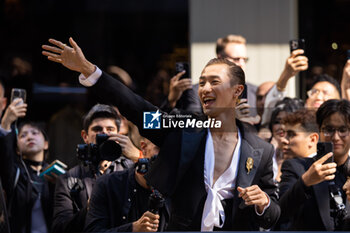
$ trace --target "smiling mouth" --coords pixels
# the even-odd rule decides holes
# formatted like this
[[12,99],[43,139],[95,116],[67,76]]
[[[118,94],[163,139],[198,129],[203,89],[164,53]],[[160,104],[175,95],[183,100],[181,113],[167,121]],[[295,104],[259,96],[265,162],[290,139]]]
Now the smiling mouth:
[[204,99],[203,97],[203,102],[204,106],[208,106],[213,103],[214,103],[215,99],[216,98],[209,97],[205,97]]

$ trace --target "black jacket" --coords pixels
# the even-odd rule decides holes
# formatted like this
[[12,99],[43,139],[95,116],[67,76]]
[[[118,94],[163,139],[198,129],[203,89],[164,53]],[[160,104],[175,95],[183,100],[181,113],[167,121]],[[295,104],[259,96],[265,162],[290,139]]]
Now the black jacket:
[[[31,232],[31,213],[34,203],[39,196],[39,192],[31,182],[39,178],[37,173],[27,163],[23,162],[15,152],[16,142],[16,136],[13,129],[12,132],[5,136],[0,136],[0,173],[6,195],[7,201],[11,232]],[[52,215],[53,207],[52,209],[53,200],[54,186],[45,180],[44,183],[43,191],[40,196],[41,203],[48,231],[50,230],[52,219]],[[15,186],[16,175],[17,171],[19,172],[18,180]]]
[[[309,187],[305,186],[301,178],[303,174],[307,171],[314,161],[312,158],[296,158],[284,161],[281,169],[282,173],[280,185],[280,201],[279,201],[281,208],[281,221],[288,222],[289,220],[289,225],[287,230],[306,231],[334,231],[334,223],[331,219],[330,214],[330,205],[329,182],[325,181]],[[346,208],[349,214],[350,207],[348,201],[346,201]]]
[[[52,227],[53,232],[57,233],[66,232],[82,232],[84,228],[85,220],[87,212],[87,204],[96,181],[95,175],[89,166],[77,165],[71,169],[65,174],[59,177],[56,183],[54,202],[54,217]],[[122,160],[122,164],[115,164],[113,171],[125,169],[134,166],[132,161],[123,157],[118,159],[118,161]]]
[[[132,223],[140,218],[144,214],[140,212],[138,216],[131,217],[130,211],[133,211],[132,207],[136,200],[135,196],[138,189],[135,178],[135,169],[129,169],[127,170],[113,173],[99,178],[93,190],[91,197],[88,214],[86,219],[85,232],[132,232]],[[169,219],[169,210],[167,204],[160,212],[161,219],[161,224],[158,231],[164,231],[167,222],[166,219]],[[147,195],[145,199],[150,198]]]
[[[207,195],[204,189],[194,189],[199,185],[203,185],[203,177],[204,175],[202,167],[194,176],[199,183],[198,185],[192,185],[186,182],[185,178],[189,171],[193,171],[192,166],[196,162],[196,158],[200,158],[204,156],[204,148],[205,144],[206,130],[175,130],[165,129],[151,130],[143,129],[143,112],[157,111],[157,108],[139,96],[135,94],[118,81],[112,78],[104,72],[97,83],[90,88],[102,102],[115,105],[119,108],[120,112],[136,125],[138,126],[141,135],[149,139],[156,145],[160,147],[160,153],[151,170],[146,176],[147,181],[162,193],[168,195],[172,200],[172,210],[170,224],[173,222],[176,227],[170,230],[200,230],[197,223],[193,222],[194,217],[198,215],[197,211],[202,211],[202,198]],[[269,228],[277,221],[280,213],[279,207],[276,203],[276,187],[273,181],[272,163],[273,147],[256,136],[247,132],[246,135],[244,128],[240,127],[243,139],[239,165],[239,171],[237,177],[237,184],[245,187],[256,184],[271,197],[271,204],[262,217],[257,217],[252,206],[248,207],[243,204],[236,191],[233,210],[234,214],[232,221],[236,223],[231,230],[245,229],[248,230],[258,230],[258,226]],[[254,166],[251,172],[247,174],[245,164],[248,157],[254,158]],[[253,216],[256,224],[251,224]],[[189,205],[182,204],[177,206],[181,201]],[[188,190],[181,189],[189,186]],[[180,192],[185,192],[182,196]]]

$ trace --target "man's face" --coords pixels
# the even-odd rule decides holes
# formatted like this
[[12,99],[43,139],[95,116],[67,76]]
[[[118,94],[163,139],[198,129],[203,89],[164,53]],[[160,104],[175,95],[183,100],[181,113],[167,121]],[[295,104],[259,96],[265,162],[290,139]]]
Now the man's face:
[[262,84],[258,87],[256,94],[256,103],[257,111],[260,116],[262,116],[264,109],[264,107],[266,96],[270,89],[273,87],[274,83],[275,82],[266,82]]
[[294,125],[289,124],[285,124],[285,136],[282,140],[283,148],[283,153],[286,158],[302,157],[306,157],[313,153],[316,153],[316,150],[317,140],[312,140],[312,133],[308,132],[305,132],[305,130],[301,125],[299,122],[298,124]]
[[118,133],[118,129],[114,119],[108,118],[97,118],[92,121],[92,122],[89,127],[87,132],[84,130],[82,130],[82,137],[85,143],[96,143],[96,135],[99,134],[107,134],[109,135]]
[[340,99],[340,97],[337,88],[332,84],[326,81],[316,83],[309,92],[308,90],[308,98],[305,105],[308,108],[318,108],[326,101],[330,99]]
[[214,64],[206,67],[203,71],[200,78],[199,83],[198,93],[203,109],[204,113],[210,117],[216,117],[222,112],[230,108],[232,109],[235,107],[235,103],[238,96],[234,95],[237,88],[243,88],[243,85],[237,85],[231,86],[230,79],[227,72],[228,68],[227,64]]
[[[332,142],[333,144],[333,149],[334,157],[336,158],[340,158],[344,156],[348,156],[348,154],[350,147],[350,142],[349,129],[350,125],[346,123],[344,116],[338,113],[335,113],[323,121],[321,128],[321,134],[320,132],[321,141],[326,142]],[[330,131],[334,130],[335,129],[337,130],[332,134],[334,135],[325,135],[325,131]]]
[[43,151],[48,149],[48,144],[40,130],[30,125],[27,125],[23,126],[18,136],[17,146],[19,151],[23,155],[30,158],[31,155],[35,155],[39,153],[42,153]]
[[224,58],[226,58],[232,62],[239,66],[245,71],[247,58],[247,51],[246,46],[245,44],[233,43],[228,43],[226,46],[224,51],[227,57]]

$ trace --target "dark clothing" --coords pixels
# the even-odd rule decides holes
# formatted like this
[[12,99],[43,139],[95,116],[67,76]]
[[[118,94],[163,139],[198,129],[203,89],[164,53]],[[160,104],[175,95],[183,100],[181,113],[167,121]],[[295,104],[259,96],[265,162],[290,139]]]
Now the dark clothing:
[[[66,232],[82,232],[84,228],[85,220],[87,212],[87,202],[91,195],[92,190],[96,180],[95,174],[89,166],[77,165],[66,173],[58,178],[56,185],[54,204],[54,217],[52,230],[57,233]],[[117,162],[113,163],[109,169],[112,171],[122,170],[133,166],[133,162],[124,158],[119,158]]]
[[[281,168],[282,173],[280,185],[280,195],[281,217],[281,221],[289,224],[287,229],[282,229],[280,230],[313,231],[332,231],[336,230],[333,217],[331,217],[331,209],[332,201],[331,201],[329,188],[330,182],[326,181],[320,183],[309,187],[305,186],[301,178],[303,174],[307,171],[314,161],[312,158],[297,158],[284,161]],[[345,177],[337,171],[335,181],[337,187],[342,193],[343,202],[346,203],[346,208],[349,214],[349,203],[346,201],[344,192],[341,191],[345,181]]]
[[[200,218],[207,193],[204,187],[204,158],[207,130],[203,129],[163,129],[151,130],[143,129],[143,112],[157,111],[157,108],[132,92],[118,81],[103,73],[95,85],[90,88],[103,102],[118,106],[120,112],[136,125],[143,136],[149,139],[156,145],[160,147],[160,152],[151,169],[146,176],[147,181],[163,194],[171,198],[172,212],[168,230],[200,230]],[[256,136],[245,131],[243,125],[237,122],[242,136],[241,152],[236,186],[247,187],[256,184],[271,197],[271,205],[261,217],[256,214],[253,206],[246,206],[238,196],[237,190],[234,191],[234,198],[232,210],[232,218],[226,221],[232,222],[232,230],[258,230],[260,226],[269,229],[277,220],[281,211],[276,203],[276,187],[273,181],[272,163],[273,147]],[[246,161],[249,156],[254,160],[254,166],[248,175],[246,168]]]
[[[135,169],[130,169],[125,171],[113,173],[99,178],[93,190],[90,203],[88,215],[87,215],[85,231],[90,232],[132,232],[132,223],[140,218],[148,209],[148,202],[151,191],[145,189],[138,184],[135,179]],[[164,208],[160,212],[161,222],[159,229],[160,231],[164,230],[167,216],[168,216],[168,212],[166,208]]]
[[28,163],[23,161],[15,152],[16,140],[16,136],[13,129],[10,134],[0,137],[0,173],[7,199],[8,212],[9,216],[11,232],[31,232],[32,210],[37,199],[40,200],[48,232],[50,230],[52,218],[52,212],[54,185],[50,184],[44,179],[39,176],[38,172],[34,171]]

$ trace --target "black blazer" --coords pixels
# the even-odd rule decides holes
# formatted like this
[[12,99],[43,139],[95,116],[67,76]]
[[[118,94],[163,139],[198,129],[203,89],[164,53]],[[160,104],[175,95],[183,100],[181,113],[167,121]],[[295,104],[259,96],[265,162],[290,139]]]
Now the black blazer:
[[[119,108],[120,112],[136,125],[137,125],[142,135],[161,148],[158,158],[151,170],[146,176],[147,181],[162,193],[171,197],[172,201],[172,208],[174,208],[174,200],[181,196],[179,193],[185,192],[189,205],[184,205],[176,206],[172,211],[176,219],[170,219],[178,226],[172,230],[200,230],[196,224],[192,225],[192,221],[202,210],[202,203],[198,199],[199,196],[206,196],[205,190],[199,189],[181,190],[181,188],[188,185],[185,181],[186,172],[192,171],[192,165],[196,158],[204,158],[204,149],[207,130],[171,130],[167,129],[151,130],[143,129],[143,112],[150,111],[157,111],[157,108],[134,93],[118,81],[103,73],[100,78],[94,86],[90,87],[91,91],[98,97],[101,102],[115,105]],[[278,219],[280,212],[279,206],[275,203],[276,199],[276,187],[273,181],[272,163],[273,147],[256,136],[245,131],[243,125],[238,123],[242,136],[242,142],[239,169],[237,177],[237,186],[245,187],[256,184],[271,197],[271,204],[262,217],[256,215],[252,206],[245,206],[241,198],[238,198],[237,191],[235,193],[235,198],[233,210],[234,214],[232,221],[237,223],[232,230],[241,229],[258,230],[258,225],[265,228],[270,228]],[[254,166],[251,172],[247,175],[246,164],[247,157],[252,157],[254,160]],[[198,177],[202,180],[198,183],[203,184],[203,169],[199,167]],[[252,224],[251,217],[255,219],[258,224]],[[175,215],[180,212],[179,216]]]
[[[330,217],[330,202],[328,182],[327,181],[314,185],[310,187],[306,187],[301,178],[301,177],[308,169],[314,161],[312,158],[296,158],[294,159],[290,159],[283,162],[281,170],[282,173],[280,185],[280,201],[279,201],[281,208],[281,221],[285,222],[289,222],[289,226],[287,230],[320,231],[334,231],[334,224]],[[346,207],[348,214],[350,209],[348,201],[346,201]]]

